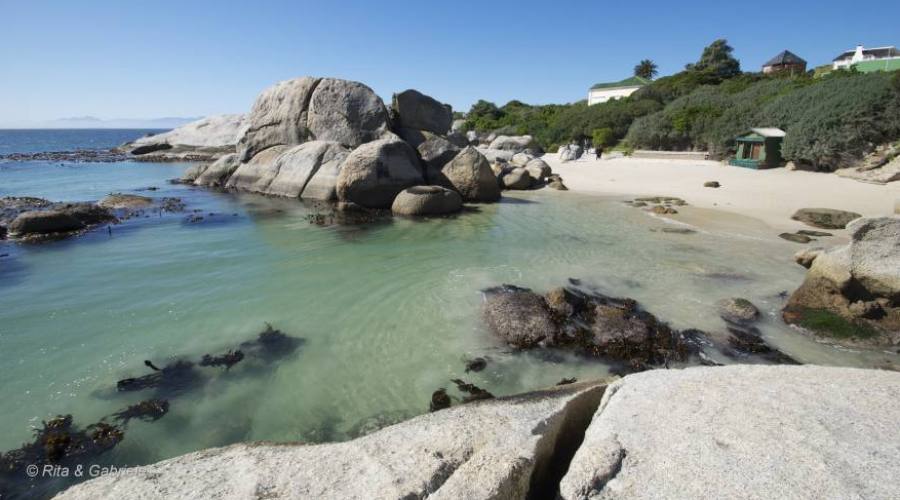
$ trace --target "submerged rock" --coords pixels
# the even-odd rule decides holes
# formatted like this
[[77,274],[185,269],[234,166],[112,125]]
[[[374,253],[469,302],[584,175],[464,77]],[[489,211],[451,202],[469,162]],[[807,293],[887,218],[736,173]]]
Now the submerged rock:
[[550,310],[544,298],[530,290],[509,285],[485,290],[482,315],[489,329],[501,340],[516,348],[529,348],[544,343],[553,344],[557,333],[557,327]]
[[88,203],[73,203],[69,204],[52,204],[50,209],[22,212],[9,224],[8,229],[11,236],[22,237],[35,237],[64,234],[77,232],[102,223],[112,222],[117,219],[108,209]]
[[748,324],[758,319],[760,314],[756,306],[748,300],[741,298],[730,298],[719,301],[717,305],[720,317],[727,322],[738,324]]
[[788,233],[780,233],[779,237],[788,241],[804,244],[809,242],[814,241],[811,237],[802,234]]
[[98,202],[97,206],[104,208],[116,210],[137,210],[151,206],[153,203],[153,199],[149,197],[131,194],[115,193],[107,196]]

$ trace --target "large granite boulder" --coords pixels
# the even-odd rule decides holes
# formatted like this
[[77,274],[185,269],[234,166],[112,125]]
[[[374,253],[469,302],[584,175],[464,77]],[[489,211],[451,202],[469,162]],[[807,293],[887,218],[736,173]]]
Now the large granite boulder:
[[525,349],[544,344],[553,345],[558,329],[550,308],[544,298],[528,289],[507,285],[502,286],[485,290],[482,316],[489,330],[502,341],[516,348]]
[[900,372],[809,366],[738,366],[702,367],[679,370],[655,370],[628,376],[609,386],[559,486],[559,495],[564,500],[665,498],[900,498],[900,452],[896,426],[900,416]]
[[247,120],[247,131],[239,138],[238,151],[241,162],[247,162],[260,152],[274,146],[296,145],[308,140],[310,136],[307,113],[311,96],[321,79],[312,77],[303,77],[279,82],[261,92],[254,103]]
[[223,187],[240,165],[239,157],[237,153],[233,153],[223,156],[211,164],[202,169],[192,180],[195,185],[213,187]]
[[259,153],[274,146],[295,146],[314,139],[337,142],[351,148],[383,137],[389,130],[388,114],[383,102],[369,87],[357,82],[328,78],[304,77],[280,82],[266,89],[258,96],[248,117],[248,127],[238,143],[238,152],[242,163],[248,162]]
[[410,89],[393,95],[392,104],[392,109],[396,117],[396,126],[427,131],[444,136],[450,129],[452,122],[452,111],[450,107],[434,99],[415,90]]
[[815,227],[827,229],[843,229],[853,220],[862,216],[857,213],[840,210],[824,208],[805,208],[797,211],[791,218]]
[[532,149],[534,145],[532,136],[528,135],[518,136],[511,136],[501,135],[492,140],[488,149],[511,151],[517,153],[525,151],[527,149]]
[[146,136],[124,145],[120,149],[146,160],[176,160],[180,159],[199,160],[214,160],[226,154],[233,153],[239,138],[243,135],[247,127],[247,119],[245,115],[216,115],[197,120],[163,133]]
[[226,184],[227,188],[260,193],[266,193],[269,185],[278,173],[276,165],[277,159],[291,146],[283,145],[276,145],[263,150],[256,154],[247,162],[242,163],[229,178]]
[[315,139],[325,141],[334,141],[353,148],[368,142],[383,138],[389,130],[389,114],[383,102],[372,89],[362,83],[330,78],[324,78],[318,83],[309,102],[308,117],[308,129]]
[[833,342],[855,345],[900,346],[900,218],[894,217],[856,219],[847,226],[851,240],[847,245],[820,252],[813,257],[804,283],[791,296],[784,310],[784,320],[802,326]]
[[451,128],[451,132],[465,132],[466,124],[466,119],[457,119],[452,121]]
[[431,183],[433,178],[438,178],[442,168],[456,156],[461,150],[445,138],[437,135],[425,132],[427,139],[415,146],[425,167],[425,176]]
[[[304,196],[305,189],[323,164],[329,163],[335,165],[341,165],[349,154],[349,150],[337,142],[316,140],[292,147],[283,153],[275,160],[274,168],[277,172],[274,178],[265,190],[266,194],[289,197],[320,198],[322,195]],[[334,191],[335,184],[333,184],[329,193]]]
[[500,178],[503,185],[506,189],[515,190],[527,190],[532,186],[533,180],[528,171],[522,167],[514,168]]
[[445,215],[462,211],[462,199],[457,192],[440,186],[413,186],[402,191],[397,195],[392,204],[392,212],[397,215],[418,216]]
[[416,417],[348,442],[317,445],[249,443],[195,452],[154,464],[130,469],[128,474],[109,474],[72,487],[57,497],[62,500],[110,498],[246,498],[375,499],[426,498],[439,499],[516,499],[553,497],[560,475],[559,465],[588,423],[603,394],[604,383],[577,383],[519,395],[479,401]]
[[428,169],[427,176],[429,181],[435,184],[450,188],[460,193],[464,201],[471,202],[494,202],[500,199],[501,191],[497,180],[487,160],[476,148],[469,146],[456,154],[453,159],[443,165],[440,170]]
[[415,153],[407,143],[397,138],[380,140],[367,143],[355,149],[346,159],[338,176],[336,190],[339,200],[352,203],[368,208],[390,208],[397,194],[406,188],[424,184],[424,179]]
[[536,181],[542,181],[552,174],[552,169],[545,161],[539,158],[534,158],[528,161],[524,167],[531,177]]

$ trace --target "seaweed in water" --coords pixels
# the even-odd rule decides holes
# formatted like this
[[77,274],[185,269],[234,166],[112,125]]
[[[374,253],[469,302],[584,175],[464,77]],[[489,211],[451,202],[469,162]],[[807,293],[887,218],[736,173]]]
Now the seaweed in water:
[[124,425],[128,423],[131,419],[138,419],[144,421],[150,422],[158,420],[167,414],[169,410],[169,402],[165,400],[152,399],[140,402],[112,415],[113,418],[119,421]]
[[201,360],[200,366],[209,367],[224,366],[226,370],[227,370],[244,359],[244,353],[240,350],[228,350],[225,354],[217,356],[212,356],[208,354],[204,355]]
[[466,362],[465,373],[474,372],[479,372],[485,369],[487,365],[487,359],[483,357],[478,357],[473,359]]
[[153,373],[139,377],[122,379],[117,382],[117,389],[122,392],[143,390],[149,388],[158,388],[173,392],[179,392],[198,382],[199,375],[191,361],[178,360],[160,369],[155,366],[151,361],[146,360],[144,364],[155,371]]
[[41,429],[35,429],[33,441],[0,456],[0,473],[15,478],[22,478],[27,466],[36,466],[42,469],[45,464],[60,464],[69,461],[85,462],[115,447],[124,439],[124,432],[120,428],[102,421],[91,425],[82,430],[74,426],[72,415],[60,415],[48,421],[43,421]]
[[473,384],[466,383],[465,381],[458,379],[453,379],[452,382],[457,385],[457,388],[462,392],[467,393],[470,395],[463,398],[463,403],[486,399],[490,399],[494,398],[494,395],[487,391]]
[[266,361],[273,361],[291,354],[303,343],[303,339],[289,336],[279,330],[274,328],[268,323],[266,323],[266,329],[259,334],[258,338],[252,341],[243,342],[240,346],[241,350],[246,352],[247,356],[253,356],[261,358]]
[[451,407],[451,400],[449,396],[444,388],[440,388],[433,393],[431,399],[429,410],[431,412],[442,410]]

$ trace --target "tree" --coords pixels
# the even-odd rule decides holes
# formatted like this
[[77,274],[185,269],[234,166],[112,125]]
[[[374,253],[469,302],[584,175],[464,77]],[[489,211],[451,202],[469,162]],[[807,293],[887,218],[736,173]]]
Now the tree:
[[698,62],[686,66],[686,70],[709,74],[724,79],[739,75],[741,73],[739,61],[732,56],[733,48],[727,44],[727,40],[723,39],[718,39],[705,48]]
[[639,64],[634,67],[634,75],[645,79],[652,80],[658,73],[657,65],[651,60],[647,59],[643,59]]

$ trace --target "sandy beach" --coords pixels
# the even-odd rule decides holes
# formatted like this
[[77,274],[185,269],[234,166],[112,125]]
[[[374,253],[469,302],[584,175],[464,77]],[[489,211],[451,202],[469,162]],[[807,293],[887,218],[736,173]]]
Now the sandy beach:
[[[882,216],[894,214],[900,206],[900,182],[883,185],[868,184],[830,174],[781,169],[755,170],[729,166],[713,161],[617,158],[596,160],[592,157],[564,163],[559,160],[556,154],[547,154],[543,158],[555,172],[562,176],[567,187],[574,192],[626,197],[639,196],[675,196],[683,199],[694,207],[715,209],[757,219],[777,231],[792,231],[809,227],[790,218],[795,211],[802,208],[830,208],[856,212],[866,216]],[[721,185],[720,189],[703,187],[706,181],[718,181]]]

